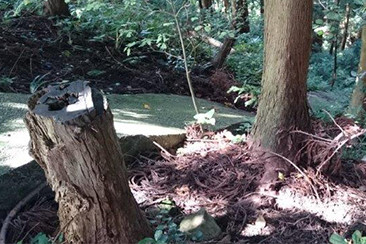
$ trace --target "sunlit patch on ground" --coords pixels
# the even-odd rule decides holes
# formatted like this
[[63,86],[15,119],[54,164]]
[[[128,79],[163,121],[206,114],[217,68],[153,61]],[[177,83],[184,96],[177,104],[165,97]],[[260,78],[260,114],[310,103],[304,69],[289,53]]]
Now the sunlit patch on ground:
[[206,134],[202,131],[192,131],[188,136],[185,146],[179,150],[176,156],[163,154],[164,158],[159,160],[148,159],[137,162],[130,170],[130,186],[139,196],[143,191],[144,198],[140,206],[151,206],[167,198],[174,201],[185,215],[204,207],[217,219],[225,234],[230,235],[230,241],[244,241],[248,243],[327,243],[330,235],[334,232],[343,233],[352,225],[362,220],[366,209],[366,194],[362,190],[362,182],[352,178],[354,171],[346,170],[349,174],[348,178],[339,177],[336,181],[322,175],[317,175],[310,169],[304,171],[313,182],[319,198],[314,193],[308,181],[295,172],[279,181],[280,190],[276,192],[266,192],[256,188],[263,172],[263,165],[260,158],[255,158],[247,147],[245,143],[233,144],[227,132]]

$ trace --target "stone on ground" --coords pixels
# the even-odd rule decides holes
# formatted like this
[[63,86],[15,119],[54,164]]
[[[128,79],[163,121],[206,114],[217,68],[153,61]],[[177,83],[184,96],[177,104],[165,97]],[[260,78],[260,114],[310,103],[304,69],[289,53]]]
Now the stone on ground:
[[220,236],[222,232],[220,228],[212,216],[211,217],[203,207],[202,209],[201,209],[197,212],[193,214],[187,216],[181,221],[180,226],[180,231],[181,231],[188,234],[189,235],[193,236],[200,232],[201,234],[202,232],[202,241],[205,241],[212,240],[219,237]]

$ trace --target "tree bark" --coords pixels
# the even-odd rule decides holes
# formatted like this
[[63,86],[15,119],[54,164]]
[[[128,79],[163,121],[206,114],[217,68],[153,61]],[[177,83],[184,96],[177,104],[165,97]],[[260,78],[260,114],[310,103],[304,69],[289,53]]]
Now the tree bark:
[[348,34],[349,21],[350,15],[350,5],[348,4],[346,4],[346,14],[345,12],[346,17],[344,25],[344,30],[343,37],[341,43],[341,50],[343,51],[345,48],[347,42]]
[[338,34],[336,34],[335,39],[333,42],[333,46],[332,51],[334,48],[333,57],[333,67],[332,78],[330,83],[331,87],[333,87],[337,79],[338,60],[337,58],[338,52]]
[[66,4],[64,0],[48,0],[44,2],[44,13],[45,15],[54,16],[70,16],[70,12],[67,4]]
[[210,8],[212,4],[212,0],[200,0],[200,7],[206,9]]
[[[264,41],[265,45],[264,60],[264,70],[262,78],[262,92],[260,100],[255,123],[252,132],[253,140],[262,147],[283,155],[292,159],[300,147],[303,138],[299,133],[289,133],[296,129],[304,131],[310,130],[310,118],[308,110],[307,97],[307,87],[306,83],[309,60],[311,45],[312,0],[282,0],[280,5],[277,1],[269,0],[265,0],[265,32]],[[274,166],[266,171],[273,171],[276,166]]]
[[366,117],[365,119],[366,113],[366,27],[365,24],[362,28],[362,44],[360,58],[359,66],[358,70],[358,74],[352,96],[351,101],[349,108],[349,113],[353,115],[356,119],[363,123],[366,122]]
[[223,0],[224,8],[225,8],[225,12],[226,14],[229,8],[229,0]]
[[[247,0],[238,0],[237,5],[235,0],[233,0],[232,3],[233,20],[231,29],[236,30],[239,25],[240,27],[238,31],[238,32],[242,34],[243,33],[250,33],[249,13]],[[229,37],[225,39],[221,49],[220,50],[216,55],[213,60],[213,64],[216,69],[221,69],[226,59],[230,53],[235,42],[235,38],[231,38]]]
[[261,15],[264,15],[264,0],[260,0],[260,11]]
[[238,19],[239,20],[235,22],[236,24],[236,25],[240,26],[239,29],[239,33],[243,34],[244,33],[249,33],[250,31],[249,13],[248,4],[248,0],[238,0],[237,9],[236,13],[239,13]]
[[217,69],[223,68],[222,67],[227,57],[230,53],[235,42],[235,39],[233,38],[226,38],[221,48],[214,58],[213,62],[213,66]]
[[68,243],[106,243],[135,243],[152,233],[146,219],[139,208],[129,188],[122,154],[113,125],[113,116],[104,97],[96,90],[90,88],[86,82],[79,81],[64,85],[54,86],[32,96],[28,103],[29,110],[26,116],[25,121],[31,138],[30,151],[37,162],[43,169],[49,184],[55,192],[55,199],[59,204],[58,214],[62,230]]

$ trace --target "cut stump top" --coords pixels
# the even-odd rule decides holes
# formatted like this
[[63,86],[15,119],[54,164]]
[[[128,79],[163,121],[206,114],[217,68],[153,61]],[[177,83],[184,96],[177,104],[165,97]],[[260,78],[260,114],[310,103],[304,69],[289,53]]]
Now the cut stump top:
[[75,82],[54,86],[49,86],[47,89],[45,94],[39,98],[37,104],[31,104],[30,106],[35,114],[46,117],[53,117],[55,121],[63,123],[71,121],[85,114],[90,114],[94,109],[97,114],[101,114],[106,107],[107,106],[101,94],[90,87],[86,81],[77,81]]

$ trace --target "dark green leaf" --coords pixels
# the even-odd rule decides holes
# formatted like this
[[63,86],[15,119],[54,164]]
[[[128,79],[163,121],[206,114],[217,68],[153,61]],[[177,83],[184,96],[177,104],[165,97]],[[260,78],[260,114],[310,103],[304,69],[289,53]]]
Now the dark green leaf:
[[343,237],[336,233],[333,233],[330,238],[329,241],[332,244],[347,244],[346,238],[345,240]]

